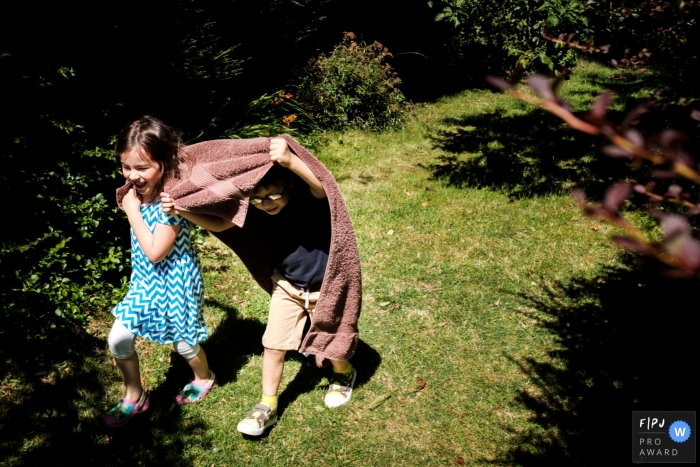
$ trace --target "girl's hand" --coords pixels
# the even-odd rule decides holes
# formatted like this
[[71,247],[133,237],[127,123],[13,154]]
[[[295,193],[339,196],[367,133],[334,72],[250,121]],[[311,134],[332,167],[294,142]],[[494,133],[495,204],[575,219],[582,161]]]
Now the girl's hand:
[[273,138],[270,142],[270,159],[274,162],[276,162],[280,165],[286,168],[289,168],[294,155],[289,149],[287,142],[281,138]]
[[162,211],[168,214],[180,214],[175,208],[175,203],[168,193],[162,191],[161,195]]
[[139,213],[140,215],[140,207],[142,203],[136,192],[134,188],[130,188],[128,192],[124,197],[122,201],[122,206],[125,212],[128,214],[132,212]]

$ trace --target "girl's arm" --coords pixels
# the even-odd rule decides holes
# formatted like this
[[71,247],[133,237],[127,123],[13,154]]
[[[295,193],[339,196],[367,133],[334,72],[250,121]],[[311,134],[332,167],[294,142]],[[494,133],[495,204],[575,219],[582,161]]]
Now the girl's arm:
[[291,152],[286,141],[281,138],[273,138],[270,143],[270,159],[289,169],[297,175],[309,185],[312,195],[317,198],[326,198],[327,196],[321,183],[309,168],[298,156]]
[[127,215],[128,219],[139,245],[149,260],[154,263],[162,261],[170,250],[176,239],[181,226],[157,224],[153,232],[151,232],[143,218],[140,211],[141,202],[133,188],[131,188],[122,201],[122,205]]
[[170,214],[176,214],[181,216],[193,223],[213,232],[220,232],[228,229],[234,226],[232,222],[215,216],[176,210],[174,201],[168,193],[163,192],[161,195],[161,199],[163,212]]

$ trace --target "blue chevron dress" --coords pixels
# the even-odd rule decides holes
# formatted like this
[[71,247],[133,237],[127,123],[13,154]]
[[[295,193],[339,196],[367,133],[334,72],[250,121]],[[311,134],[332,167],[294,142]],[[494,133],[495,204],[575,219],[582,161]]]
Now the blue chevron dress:
[[131,254],[132,270],[129,289],[125,298],[112,310],[112,314],[124,323],[127,328],[135,334],[158,343],[170,343],[183,340],[192,346],[208,337],[202,313],[203,296],[204,292],[199,259],[190,242],[190,222],[180,216],[167,214],[162,212],[160,199],[151,203],[141,205],[141,214],[152,233],[157,224],[177,225],[181,227],[172,248],[164,259],[157,263],[152,263],[146,256],[139,245],[135,235],[131,229]]

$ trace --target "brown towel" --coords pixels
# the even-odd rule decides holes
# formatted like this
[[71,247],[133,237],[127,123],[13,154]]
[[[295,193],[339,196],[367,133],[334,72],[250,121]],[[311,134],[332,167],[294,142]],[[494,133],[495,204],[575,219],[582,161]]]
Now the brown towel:
[[[272,166],[269,156],[269,137],[244,140],[214,140],[200,143],[184,148],[195,161],[193,167],[183,169],[184,179],[168,181],[165,189],[176,201],[177,209],[217,216],[232,221],[236,226],[224,231],[212,233],[236,253],[262,288],[269,293],[273,292],[271,278],[274,266],[269,250],[254,233],[254,226],[246,220],[249,193]],[[282,135],[291,149],[311,170],[321,182],[328,197],[331,212],[332,236],[327,268],[311,327],[299,351],[315,355],[317,366],[328,366],[330,360],[348,360],[355,352],[358,342],[357,322],[359,318],[361,305],[361,275],[359,255],[352,223],[337,183],[325,166],[289,135]],[[119,205],[130,184],[128,183],[116,191]]]

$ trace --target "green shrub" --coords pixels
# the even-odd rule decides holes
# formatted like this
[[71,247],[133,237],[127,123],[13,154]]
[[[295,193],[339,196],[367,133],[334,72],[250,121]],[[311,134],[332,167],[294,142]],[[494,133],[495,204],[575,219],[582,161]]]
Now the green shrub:
[[[0,140],[3,162],[14,169],[0,176],[9,203],[6,209],[7,218],[14,221],[4,223],[0,229],[0,276],[4,285],[0,293],[0,305],[3,321],[14,327],[20,326],[22,321],[38,319],[50,323],[56,315],[83,325],[96,311],[111,307],[124,292],[130,263],[125,252],[129,245],[125,239],[128,227],[115,205],[113,188],[116,184],[116,164],[111,150],[96,148],[89,150],[82,145],[81,127],[66,120],[50,121],[33,120],[31,130],[50,136],[43,145],[39,138],[17,138],[13,141]],[[54,148],[65,149],[58,158],[37,160],[35,154],[49,153]]]
[[323,54],[311,60],[303,74],[299,85],[297,98],[300,103],[307,108],[310,116],[323,129],[339,130],[353,127],[375,131],[400,127],[404,124],[409,110],[408,103],[398,87],[401,81],[386,60],[392,54],[377,41],[370,45],[356,42],[354,34],[346,33],[344,39],[328,56]]
[[486,48],[491,70],[497,72],[504,68],[508,68],[518,61],[524,68],[554,71],[574,65],[578,58],[577,52],[549,41],[542,37],[542,31],[546,30],[554,34],[574,34],[579,41],[584,42],[594,37],[590,23],[599,0],[578,1],[574,0],[506,0],[502,1],[460,0],[429,0],[428,5],[439,10],[434,20],[449,22],[454,27],[456,47],[462,49],[470,47]]

